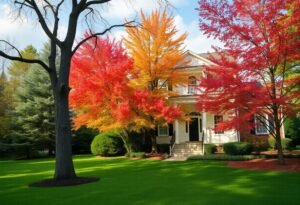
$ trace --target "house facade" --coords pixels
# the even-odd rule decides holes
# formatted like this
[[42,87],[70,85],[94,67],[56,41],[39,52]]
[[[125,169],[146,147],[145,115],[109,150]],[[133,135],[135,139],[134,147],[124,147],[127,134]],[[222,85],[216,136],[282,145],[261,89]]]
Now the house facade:
[[[168,98],[170,104],[180,106],[189,120],[176,120],[168,126],[158,126],[157,131],[157,144],[173,144],[177,145],[178,149],[183,150],[188,146],[192,145],[196,148],[196,152],[185,153],[185,155],[199,154],[203,154],[203,144],[211,144],[221,145],[228,142],[236,142],[241,141],[239,132],[233,129],[231,130],[218,131],[214,130],[218,123],[230,117],[229,115],[217,115],[213,113],[196,110],[197,96],[199,89],[196,89],[197,81],[205,76],[204,69],[205,65],[209,65],[213,64],[208,58],[210,54],[199,54],[189,51],[186,52],[186,57],[189,61],[189,65],[182,68],[180,68],[182,73],[187,76],[187,80],[188,84],[184,86],[180,86],[172,87],[172,90],[178,94]],[[247,136],[254,135],[263,136],[268,137],[268,133],[264,126],[256,125],[254,132],[249,132]]]

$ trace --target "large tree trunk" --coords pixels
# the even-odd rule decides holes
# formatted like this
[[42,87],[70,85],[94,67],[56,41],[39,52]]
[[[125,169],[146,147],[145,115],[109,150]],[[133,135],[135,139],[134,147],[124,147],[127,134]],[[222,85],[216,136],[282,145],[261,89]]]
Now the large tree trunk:
[[69,115],[68,96],[69,93],[68,86],[65,86],[65,84],[58,84],[54,92],[55,100],[55,105],[56,127],[56,160],[55,173],[54,177],[56,180],[65,179],[69,179],[76,178],[75,172],[72,159],[72,144],[71,127]]

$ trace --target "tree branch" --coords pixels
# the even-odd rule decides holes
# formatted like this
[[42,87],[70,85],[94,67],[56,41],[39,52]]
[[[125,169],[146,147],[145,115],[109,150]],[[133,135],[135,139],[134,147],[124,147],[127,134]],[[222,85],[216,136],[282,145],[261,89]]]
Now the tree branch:
[[23,62],[26,63],[35,64],[33,63],[41,65],[49,74],[51,71],[51,70],[43,61],[35,59],[28,59],[21,57],[13,56],[9,55],[2,51],[0,51],[0,56],[4,57],[5,58],[10,60]]
[[92,34],[79,42],[73,50],[72,53],[73,56],[74,54],[77,50],[78,50],[80,46],[90,39],[95,37],[98,36],[104,35],[104,34],[108,32],[112,29],[118,27],[136,27],[136,25],[133,25],[131,24],[136,22],[134,21],[131,21],[127,22],[123,24],[119,24],[113,25],[105,29],[104,31]]

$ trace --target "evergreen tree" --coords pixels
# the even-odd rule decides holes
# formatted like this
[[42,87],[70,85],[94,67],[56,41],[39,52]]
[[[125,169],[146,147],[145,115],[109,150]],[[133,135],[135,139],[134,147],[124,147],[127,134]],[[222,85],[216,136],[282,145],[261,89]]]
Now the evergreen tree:
[[[51,88],[50,80],[46,71],[38,67],[40,65],[32,65],[29,70],[25,75],[23,80],[21,80],[20,85],[16,90],[17,104],[15,112],[16,120],[16,128],[13,135],[13,143],[25,143],[29,146],[31,150],[36,150],[47,149],[51,155],[52,154],[55,146],[55,135],[54,112],[54,100]],[[45,60],[49,52],[49,46],[47,43],[39,57]]]
[[4,137],[6,137],[9,131],[9,120],[8,111],[10,106],[9,103],[7,96],[6,88],[7,86],[7,79],[5,74],[3,70],[0,76],[0,140],[2,141]]

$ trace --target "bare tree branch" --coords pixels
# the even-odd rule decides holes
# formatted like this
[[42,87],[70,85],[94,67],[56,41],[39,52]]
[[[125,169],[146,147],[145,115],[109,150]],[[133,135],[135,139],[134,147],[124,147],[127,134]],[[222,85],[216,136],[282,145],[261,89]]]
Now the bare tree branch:
[[103,31],[102,32],[94,33],[82,40],[76,45],[72,52],[72,55],[74,55],[74,53],[78,50],[80,46],[90,39],[95,37],[98,36],[104,35],[104,34],[108,32],[112,29],[118,27],[136,27],[136,25],[131,25],[136,22],[134,21],[131,21],[127,22],[123,24],[119,24],[113,25],[107,28]]
[[37,59],[28,59],[21,57],[13,56],[9,55],[2,51],[0,51],[0,56],[1,56],[10,60],[23,62],[26,63],[30,63],[34,64],[33,63],[41,65],[49,74],[51,72],[50,68],[42,61]]

